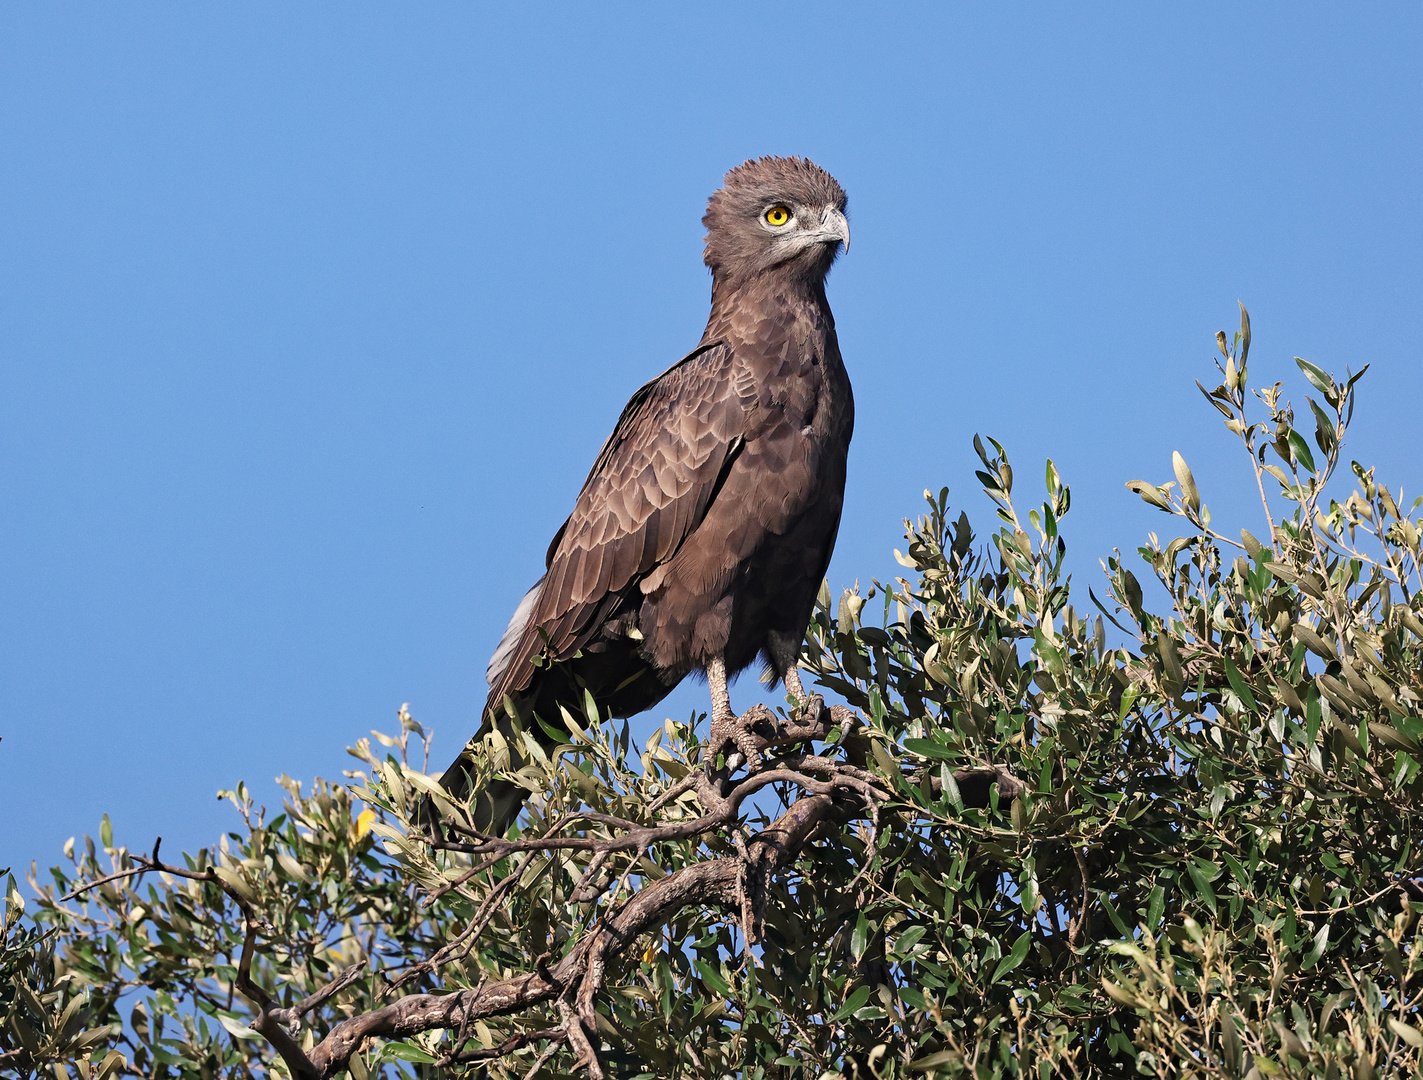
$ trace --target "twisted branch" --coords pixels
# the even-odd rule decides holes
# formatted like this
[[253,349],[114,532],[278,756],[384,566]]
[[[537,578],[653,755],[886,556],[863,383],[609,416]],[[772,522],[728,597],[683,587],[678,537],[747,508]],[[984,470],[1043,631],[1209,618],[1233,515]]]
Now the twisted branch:
[[[389,991],[461,954],[482,931],[498,900],[507,895],[535,854],[571,849],[594,853],[578,891],[597,892],[597,871],[615,851],[647,852],[656,843],[693,838],[735,824],[744,800],[770,785],[786,784],[803,793],[764,831],[737,844],[738,854],[685,867],[641,888],[587,933],[552,967],[541,956],[527,973],[448,994],[411,994],[382,1007],[338,1022],[313,1048],[304,1051],[293,1033],[305,1017],[366,974],[364,963],[343,970],[325,986],[288,1008],[279,1008],[269,994],[251,980],[251,965],[259,932],[274,933],[234,883],[224,879],[212,865],[198,872],[160,862],[157,844],[132,867],[90,882],[65,896],[66,901],[109,882],[153,871],[214,884],[239,907],[246,927],[235,986],[257,1010],[251,1025],[280,1054],[293,1080],[326,1080],[344,1071],[369,1038],[401,1040],[432,1030],[456,1030],[461,1035],[441,1065],[485,1062],[547,1040],[531,1075],[563,1045],[573,1049],[593,1080],[605,1077],[596,1049],[596,1002],[609,968],[645,934],[666,925],[686,906],[716,907],[744,927],[748,944],[757,939],[768,879],[794,863],[803,845],[827,817],[844,815],[848,802],[868,812],[878,829],[879,806],[895,796],[888,783],[856,765],[802,752],[768,759],[758,752],[822,737],[846,718],[822,704],[809,717],[779,722],[768,710],[748,718],[740,741],[758,750],[739,781],[697,769],[656,804],[694,790],[706,813],[685,821],[651,825],[587,811],[560,818],[555,830],[578,818],[614,830],[613,835],[509,840],[458,827],[423,838],[434,848],[482,857],[462,880],[491,868],[506,856],[522,855],[513,871],[495,886],[466,930],[427,959],[389,980]],[[492,1049],[465,1051],[463,1034],[476,1019],[519,1012],[555,1000],[562,1026],[517,1034]],[[992,784],[1011,797],[1022,785],[1005,770],[989,766],[962,770],[955,775],[966,803],[986,805]],[[445,839],[454,832],[466,839]]]

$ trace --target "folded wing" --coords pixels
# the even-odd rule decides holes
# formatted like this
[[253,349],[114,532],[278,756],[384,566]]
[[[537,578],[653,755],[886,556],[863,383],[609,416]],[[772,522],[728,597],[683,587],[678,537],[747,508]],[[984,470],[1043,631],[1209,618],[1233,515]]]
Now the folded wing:
[[572,513],[549,547],[546,574],[524,599],[491,662],[486,719],[497,711],[504,697],[528,690],[537,669],[532,661],[543,652],[554,661],[567,660],[588,643],[606,623],[640,603],[639,581],[670,560],[705,517],[727,468],[742,443],[750,401],[737,389],[731,351],[716,341],[698,350],[634,393],[590,471]]

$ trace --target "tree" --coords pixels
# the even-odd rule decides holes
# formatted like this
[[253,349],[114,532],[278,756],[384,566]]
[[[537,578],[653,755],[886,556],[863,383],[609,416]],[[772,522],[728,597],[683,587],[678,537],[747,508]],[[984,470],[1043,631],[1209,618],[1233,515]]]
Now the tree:
[[[399,735],[358,743],[346,781],[304,787],[284,777],[285,808],[269,820],[242,785],[227,793],[242,822],[215,847],[173,860],[116,846],[108,820],[24,899],[11,878],[0,950],[1,1064],[19,1075],[197,1077],[432,1075],[549,1076],[1012,1076],[1367,1077],[1411,1073],[1423,1066],[1419,797],[1423,792],[1423,607],[1419,509],[1354,462],[1352,494],[1331,498],[1361,371],[1340,381],[1300,359],[1314,431],[1307,439],[1278,385],[1247,395],[1248,322],[1237,337],[1219,336],[1221,385],[1204,393],[1242,447],[1266,514],[1260,537],[1219,533],[1180,454],[1173,482],[1128,484],[1183,532],[1139,549],[1167,604],[1159,613],[1119,553],[1105,560],[1105,594],[1072,595],[1063,568],[1069,490],[1049,461],[1044,503],[1022,514],[1003,446],[974,440],[1000,521],[984,546],[941,491],[907,530],[906,577],[819,601],[803,661],[844,705],[757,713],[742,746],[711,746],[671,719],[639,748],[624,725],[568,714],[557,750],[522,732],[520,782],[537,793],[519,827],[502,838],[480,834],[426,772],[424,729],[402,709]],[[509,774],[509,747],[491,733],[480,779]],[[431,799],[446,823],[425,829]]]

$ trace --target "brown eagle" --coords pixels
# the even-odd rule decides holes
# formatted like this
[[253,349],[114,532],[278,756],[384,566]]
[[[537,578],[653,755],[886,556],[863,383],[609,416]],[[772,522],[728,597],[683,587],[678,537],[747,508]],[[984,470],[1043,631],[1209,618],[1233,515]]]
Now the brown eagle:
[[[733,718],[726,681],[760,657],[796,699],[806,699],[796,667],[802,640],[836,540],[853,422],[853,399],[823,285],[840,247],[849,245],[845,192],[829,173],[804,158],[763,156],[732,169],[708,202],[704,259],[713,276],[710,319],[697,349],[634,393],[589,472],[571,514],[549,544],[545,573],[520,602],[489,664],[483,729],[506,719],[506,698],[525,721],[532,713],[561,729],[560,704],[578,717],[588,691],[604,716],[626,717],[656,705],[690,672],[706,673],[715,724]],[[528,793],[511,783],[494,782],[475,815],[501,834],[512,822]],[[478,735],[443,776],[444,787],[462,798],[470,785],[462,763],[478,750]]]

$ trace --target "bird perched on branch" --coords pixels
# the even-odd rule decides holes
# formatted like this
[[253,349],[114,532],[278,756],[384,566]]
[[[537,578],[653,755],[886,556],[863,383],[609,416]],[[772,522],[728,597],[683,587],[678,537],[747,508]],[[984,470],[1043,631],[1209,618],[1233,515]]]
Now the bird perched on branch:
[[[520,602],[488,666],[489,691],[481,733],[506,720],[508,704],[525,722],[533,714],[561,729],[560,705],[581,716],[587,690],[603,716],[626,717],[656,705],[689,673],[704,672],[710,687],[713,726],[734,721],[727,680],[760,657],[796,700],[806,700],[796,666],[804,634],[837,536],[853,421],[853,401],[823,283],[839,251],[849,243],[845,193],[829,173],[801,157],[762,157],[733,168],[708,202],[704,259],[713,276],[710,317],[698,348],[634,393],[589,472],[570,515],[548,546],[545,573]],[[495,780],[483,794],[475,818],[502,835],[528,794],[512,783]],[[444,787],[459,798],[469,794],[465,763],[480,750],[478,735],[443,776]],[[537,723],[525,728],[546,741]]]

